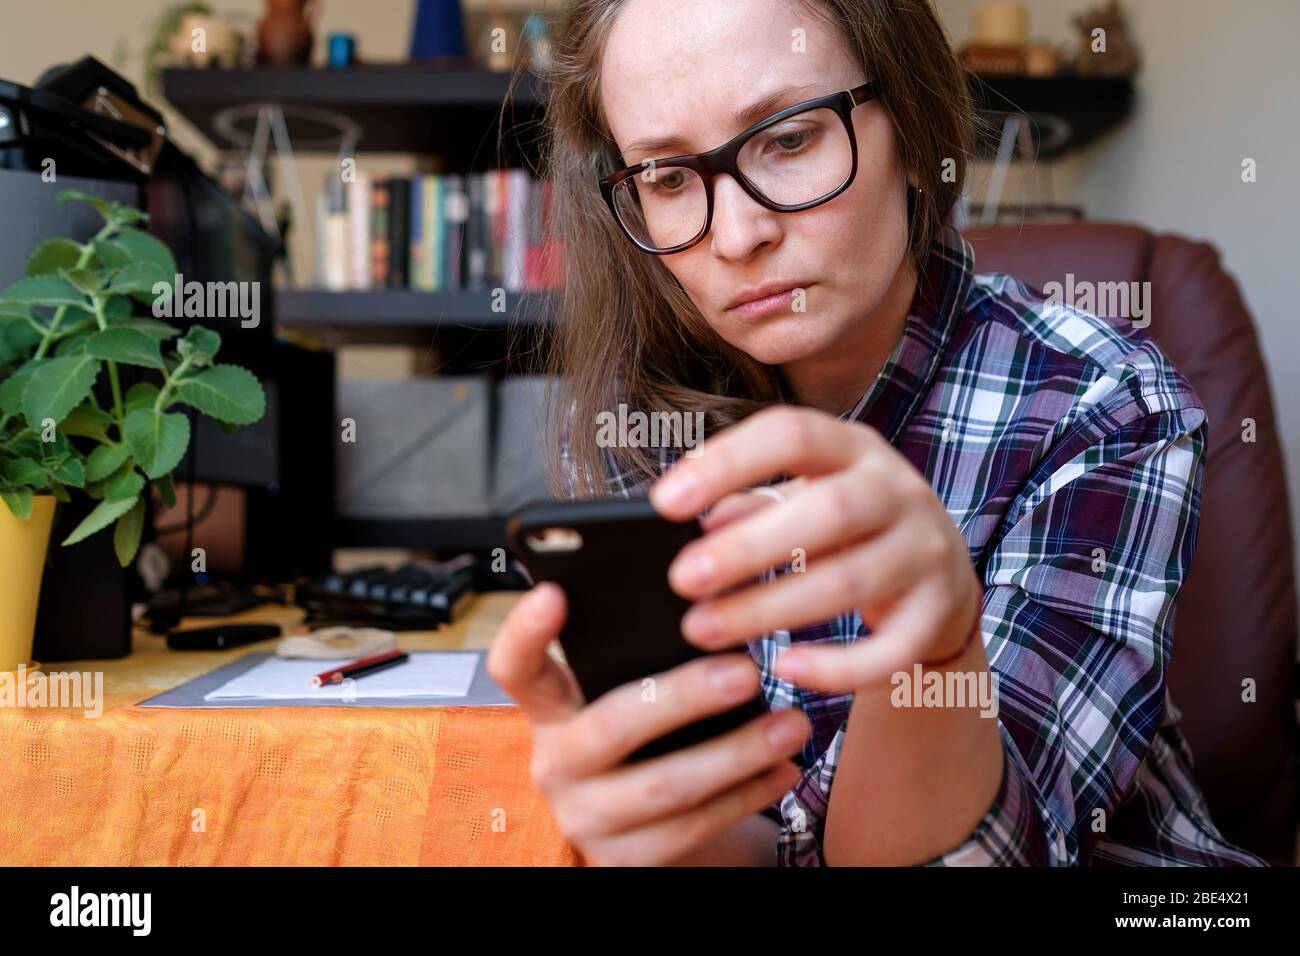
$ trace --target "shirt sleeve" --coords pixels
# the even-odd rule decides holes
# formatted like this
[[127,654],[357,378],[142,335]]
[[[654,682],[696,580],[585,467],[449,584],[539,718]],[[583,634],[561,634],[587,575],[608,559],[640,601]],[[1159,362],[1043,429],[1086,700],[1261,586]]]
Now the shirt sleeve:
[[[994,802],[967,841],[926,865],[1076,865],[1086,862],[1116,808],[1132,788],[1163,716],[1175,601],[1194,552],[1204,467],[1206,420],[1195,393],[1165,365],[1164,389],[1149,391],[1128,375],[1113,376],[1106,396],[1061,421],[1033,477],[1013,498],[980,570],[985,590],[981,627],[991,670],[997,675],[998,717],[1005,755],[1003,780]],[[824,753],[779,804],[783,818],[776,856],[783,865],[821,865],[821,834],[847,721]]]

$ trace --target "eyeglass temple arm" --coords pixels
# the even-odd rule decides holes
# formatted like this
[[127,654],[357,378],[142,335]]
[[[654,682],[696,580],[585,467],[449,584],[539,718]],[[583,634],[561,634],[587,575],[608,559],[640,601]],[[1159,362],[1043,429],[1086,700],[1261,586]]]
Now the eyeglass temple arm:
[[875,97],[880,93],[875,80],[868,80],[867,82],[849,91],[854,106],[859,105],[864,102]]

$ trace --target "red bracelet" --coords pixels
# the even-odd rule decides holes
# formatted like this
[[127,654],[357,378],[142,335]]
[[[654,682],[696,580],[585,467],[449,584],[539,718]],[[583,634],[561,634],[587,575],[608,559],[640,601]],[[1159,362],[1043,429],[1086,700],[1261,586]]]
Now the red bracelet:
[[959,649],[951,654],[937,661],[923,661],[919,662],[923,668],[935,668],[947,665],[955,661],[965,654],[981,631],[981,615],[977,615],[974,625]]

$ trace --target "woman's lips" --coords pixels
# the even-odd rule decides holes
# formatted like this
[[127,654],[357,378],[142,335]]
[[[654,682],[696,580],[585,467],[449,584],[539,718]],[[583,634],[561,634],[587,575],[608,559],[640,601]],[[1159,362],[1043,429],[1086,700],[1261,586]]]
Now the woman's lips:
[[801,291],[807,287],[794,287],[736,306],[729,310],[742,319],[754,320],[792,309],[795,292]]

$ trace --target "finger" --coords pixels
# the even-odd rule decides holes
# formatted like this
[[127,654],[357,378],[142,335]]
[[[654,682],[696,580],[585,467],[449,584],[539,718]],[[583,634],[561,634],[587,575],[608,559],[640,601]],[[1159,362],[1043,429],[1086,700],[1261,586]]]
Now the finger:
[[755,719],[729,733],[683,749],[592,778],[571,795],[564,828],[567,836],[580,842],[632,830],[684,812],[766,770],[800,751],[812,730],[808,718],[799,710],[784,710]]
[[942,588],[918,588],[893,605],[869,637],[848,645],[791,647],[779,655],[773,669],[778,676],[815,691],[830,693],[849,691],[889,682],[896,673],[910,673],[913,665],[925,657],[932,634],[949,624],[951,597],[941,592]]
[[790,563],[799,551],[806,560],[837,550],[856,540],[877,533],[905,514],[887,480],[861,462],[841,472],[815,480],[799,498],[772,508],[752,510],[684,547],[669,567],[669,583],[682,596],[693,600],[755,578],[765,570]]
[[570,717],[582,707],[583,699],[572,673],[550,656],[547,649],[563,628],[567,611],[565,595],[555,584],[544,583],[536,586],[512,607],[500,631],[491,644],[486,664],[490,676],[523,709],[530,720],[536,723],[549,723]]
[[909,526],[898,525],[879,537],[823,556],[810,563],[805,571],[782,574],[771,581],[736,590],[694,604],[682,619],[682,636],[703,649],[717,649],[743,643],[777,629],[793,629],[821,622],[899,594],[933,567],[934,559],[931,549],[917,547]]
[[883,441],[875,431],[864,425],[847,423],[810,409],[782,406],[763,410],[702,443],[698,458],[681,458],[650,488],[649,495],[658,513],[673,520],[684,520],[700,512],[727,494],[781,475],[815,476],[847,467],[870,443]]
[[601,841],[593,847],[593,861],[600,865],[664,865],[679,859],[714,837],[774,803],[797,783],[801,775],[799,768],[787,760],[767,772],[678,817],[663,821],[621,836]]
[[727,495],[700,518],[701,526],[706,532],[710,532],[772,504],[789,500],[798,495],[807,485],[807,480],[802,477],[749,489]]
[[752,513],[776,503],[774,498],[764,495],[754,494],[747,490],[727,495],[700,518],[701,528],[707,533],[723,527]]
[[616,687],[583,708],[577,716],[554,730],[558,738],[552,752],[564,755],[565,767],[553,769],[566,777],[581,778],[613,767],[646,743],[707,716],[721,713],[757,696],[760,686],[758,668],[748,654],[728,653],[703,657],[650,677],[651,685],[638,680]]

